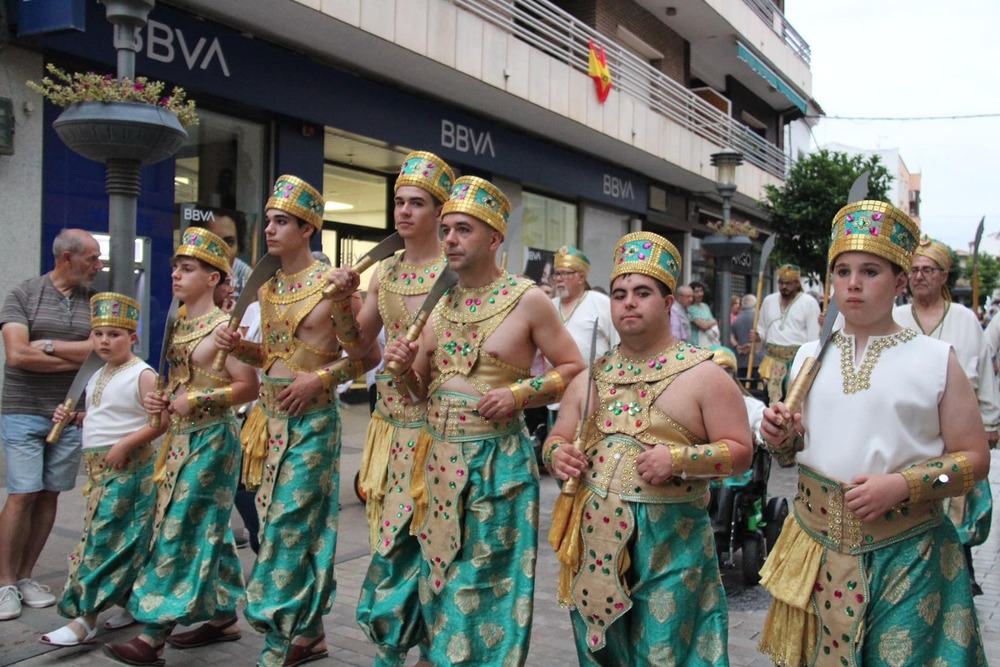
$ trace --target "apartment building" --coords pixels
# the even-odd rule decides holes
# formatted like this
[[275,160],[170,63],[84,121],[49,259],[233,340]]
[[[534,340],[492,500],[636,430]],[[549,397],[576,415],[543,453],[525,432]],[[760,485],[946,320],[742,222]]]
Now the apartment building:
[[[247,217],[244,259],[252,263],[261,252],[262,205],[276,174],[293,173],[321,186],[328,202],[321,248],[337,263],[351,261],[392,230],[392,185],[403,155],[416,148],[436,152],[462,172],[490,178],[510,197],[514,210],[506,250],[509,270],[522,271],[534,251],[550,252],[567,243],[580,247],[591,257],[596,285],[610,272],[612,243],[626,231],[651,230],[668,237],[685,255],[686,276],[711,279],[715,266],[698,249],[708,221],[722,217],[710,155],[728,147],[742,152],[732,216],[767,227],[756,202],[765,184],[780,184],[806,133],[801,126],[821,110],[811,96],[810,49],[771,0],[158,0],[140,33],[135,72],[182,87],[198,103],[201,119],[175,158],[143,169],[137,221],[139,272],[149,274],[141,287],[149,292],[153,350],[170,292],[166,266],[180,229],[203,219],[209,205],[238,209]],[[11,155],[0,155],[0,198],[5,222],[24,241],[0,249],[0,290],[50,267],[49,247],[56,232],[69,225],[106,233],[108,213],[104,166],[73,154],[56,136],[50,125],[61,111],[24,87],[25,80],[42,78],[46,62],[72,70],[116,71],[113,35],[102,5],[92,0],[49,0],[44,3],[8,2],[0,51],[0,97],[9,99],[14,131]],[[605,52],[613,89],[602,104],[587,69],[591,41]],[[757,269],[751,255],[733,260],[734,292],[747,290]]]

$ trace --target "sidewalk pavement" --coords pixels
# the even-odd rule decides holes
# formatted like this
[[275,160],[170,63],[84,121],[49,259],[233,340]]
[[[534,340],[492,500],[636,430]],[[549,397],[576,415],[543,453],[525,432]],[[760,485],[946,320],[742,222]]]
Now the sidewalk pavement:
[[[372,664],[376,652],[355,622],[355,606],[369,560],[364,508],[353,493],[353,480],[361,459],[361,447],[367,423],[367,404],[347,404],[343,411],[343,446],[340,495],[342,511],[335,564],[338,587],[335,603],[324,621],[331,658],[314,664],[367,667]],[[39,610],[25,607],[21,617],[0,623],[0,666],[41,667],[77,667],[115,664],[101,652],[102,643],[127,640],[138,633],[136,626],[111,632],[102,631],[94,644],[71,648],[55,648],[38,642],[41,635],[66,623],[53,607]],[[568,613],[556,603],[557,560],[546,542],[551,510],[559,492],[553,480],[543,476],[534,620],[528,665],[545,667],[577,664]],[[760,587],[745,587],[741,581],[739,555],[734,568],[722,569],[730,608],[729,660],[734,667],[771,665],[770,661],[755,650],[770,598]],[[85,481],[81,476],[75,490],[62,495],[54,529],[37,566],[34,577],[57,594],[62,590],[67,571],[66,557],[79,538],[86,504],[79,493]],[[1000,565],[997,554],[1000,543],[1000,529],[995,529],[988,542],[975,550],[975,568],[985,594],[975,599],[989,663],[1000,665]],[[243,639],[183,652],[167,647],[164,656],[169,665],[255,664],[264,640],[242,620]],[[772,467],[771,493],[793,498],[795,488],[795,470]],[[990,475],[995,497],[1000,498],[1000,465],[994,456],[994,468]],[[247,575],[251,570],[254,554],[247,547],[239,551]],[[407,665],[417,662],[416,651],[411,651]],[[6,488],[0,488],[0,503],[6,498]],[[99,622],[114,613],[106,612]]]

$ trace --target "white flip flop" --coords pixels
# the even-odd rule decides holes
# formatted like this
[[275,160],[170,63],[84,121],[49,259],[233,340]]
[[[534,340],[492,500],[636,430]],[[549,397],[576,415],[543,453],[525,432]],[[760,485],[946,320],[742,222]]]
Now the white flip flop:
[[98,631],[96,626],[92,628],[88,625],[84,618],[78,617],[73,620],[82,626],[86,632],[85,636],[81,639],[77,635],[68,625],[60,628],[50,633],[43,635],[40,640],[43,643],[55,646],[68,647],[92,643],[92,642]]

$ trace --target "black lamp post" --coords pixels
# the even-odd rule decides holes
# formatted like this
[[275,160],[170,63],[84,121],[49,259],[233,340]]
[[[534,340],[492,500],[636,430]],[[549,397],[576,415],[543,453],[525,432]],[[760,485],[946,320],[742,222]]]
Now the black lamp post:
[[[731,236],[724,243],[712,244],[703,244],[707,252],[715,257],[720,279],[720,288],[717,300],[721,345],[730,346],[730,327],[729,308],[732,291],[732,258],[749,249],[753,243],[745,236]],[[711,164],[716,167],[716,188],[722,198],[723,228],[727,228],[730,221],[731,199],[737,190],[736,177],[736,169],[743,161],[743,155],[733,148],[726,148],[711,155]]]

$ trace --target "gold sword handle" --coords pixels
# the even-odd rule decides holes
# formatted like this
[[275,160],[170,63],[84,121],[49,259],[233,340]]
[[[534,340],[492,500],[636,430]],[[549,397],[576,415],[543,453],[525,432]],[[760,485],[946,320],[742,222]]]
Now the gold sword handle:
[[[580,477],[570,477],[562,486],[561,491],[561,495],[568,496],[575,496],[580,484]],[[583,451],[583,447],[582,428],[581,427],[577,436],[571,444],[578,451]]]
[[793,416],[800,411],[803,402],[819,370],[820,365],[815,357],[808,357],[804,362],[800,370],[795,379],[792,383],[783,401],[786,407]]
[[[47,444],[52,445],[58,442],[65,427],[71,421],[68,417],[62,421],[54,424],[45,440]],[[68,416],[73,411],[78,399],[71,398],[67,398],[62,405]]]
[[[375,261],[370,255],[366,255],[361,258],[357,264],[353,266],[354,270],[359,274],[363,273],[375,263]],[[322,292],[323,298],[328,299],[336,295],[339,291],[336,285],[332,284],[328,284],[322,288]]]
[[[153,429],[159,429],[161,425],[161,417],[162,411],[149,416],[148,426]],[[164,393],[165,383],[163,376],[157,376],[155,388],[156,393],[162,397]]]
[[[430,315],[430,310],[420,310],[417,314],[407,331],[404,337],[407,343],[412,343],[418,339]],[[394,360],[386,363],[386,371],[392,375],[398,377],[402,370],[399,363]]]
[[[223,371],[229,351],[223,350],[218,350],[214,358],[212,365],[212,369],[217,372]],[[239,323],[235,317],[231,317],[229,322],[228,327],[231,332],[236,332],[239,326]]]

